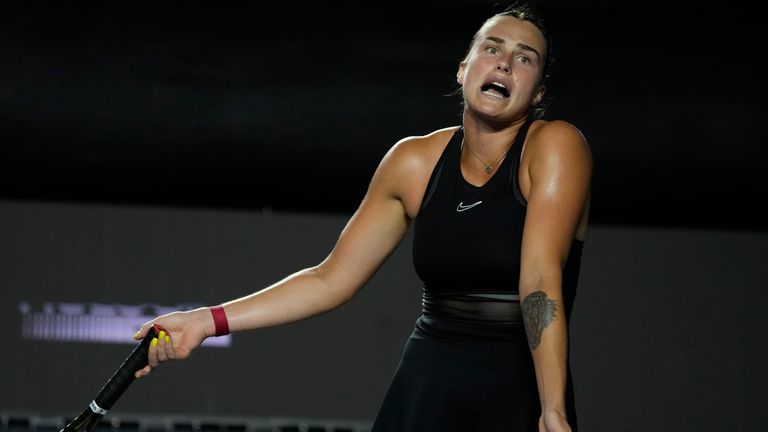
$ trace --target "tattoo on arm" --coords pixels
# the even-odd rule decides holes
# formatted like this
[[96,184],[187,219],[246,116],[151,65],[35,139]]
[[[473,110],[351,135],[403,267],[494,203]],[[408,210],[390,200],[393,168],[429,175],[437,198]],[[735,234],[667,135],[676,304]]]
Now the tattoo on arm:
[[549,299],[543,291],[536,291],[527,296],[521,305],[524,324],[526,329],[529,346],[531,350],[537,348],[540,344],[542,332],[555,318],[557,307],[555,301]]

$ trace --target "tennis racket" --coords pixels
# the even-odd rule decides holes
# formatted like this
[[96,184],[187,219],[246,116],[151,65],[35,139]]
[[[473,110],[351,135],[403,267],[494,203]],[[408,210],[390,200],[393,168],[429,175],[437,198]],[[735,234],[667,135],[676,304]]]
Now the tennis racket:
[[158,325],[154,325],[145,337],[135,348],[113,375],[105,384],[86,409],[60,431],[67,432],[81,431],[92,432],[107,412],[122,395],[128,387],[135,379],[135,372],[148,365],[148,350],[152,339],[157,337],[162,329]]

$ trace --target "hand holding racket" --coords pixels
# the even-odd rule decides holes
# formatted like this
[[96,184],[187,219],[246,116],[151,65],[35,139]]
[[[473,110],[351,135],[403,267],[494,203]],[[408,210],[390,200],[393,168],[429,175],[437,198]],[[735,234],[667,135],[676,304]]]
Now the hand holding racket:
[[153,368],[157,367],[160,363],[171,360],[183,360],[189,357],[192,351],[199,346],[208,337],[214,335],[213,324],[211,314],[207,308],[201,308],[193,310],[173,312],[159,317],[144,324],[140,330],[134,335],[134,339],[141,339],[146,337],[154,326],[159,325],[161,329],[160,333],[156,335],[157,341],[150,343],[148,351],[148,360],[143,367],[136,372],[136,377],[140,378],[149,374]]
[[159,325],[155,325],[148,329],[147,333],[141,342],[131,353],[108,381],[86,409],[71,422],[63,428],[61,432],[70,432],[83,430],[87,432],[93,431],[101,419],[136,378],[135,373],[147,365],[149,348],[153,339],[157,338],[162,329]]

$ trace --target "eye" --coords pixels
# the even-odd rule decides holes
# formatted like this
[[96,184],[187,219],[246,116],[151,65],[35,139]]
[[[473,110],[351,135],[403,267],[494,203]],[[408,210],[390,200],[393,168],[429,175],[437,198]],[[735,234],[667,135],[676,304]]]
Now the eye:
[[493,46],[490,46],[486,48],[486,52],[490,53],[491,54],[497,54],[499,53],[499,49],[497,47]]
[[519,61],[523,63],[524,64],[531,64],[532,62],[530,58],[526,56],[522,55],[521,55],[517,57]]

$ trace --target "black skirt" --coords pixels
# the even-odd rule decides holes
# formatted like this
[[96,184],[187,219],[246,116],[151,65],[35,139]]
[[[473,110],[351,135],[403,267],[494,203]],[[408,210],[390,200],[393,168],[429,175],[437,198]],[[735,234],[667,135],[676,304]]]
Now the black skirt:
[[[414,331],[407,341],[399,364],[373,423],[371,432],[536,432],[541,411],[533,362],[522,325],[518,331],[507,332],[504,342],[479,338],[455,337],[454,323],[422,316],[417,321]],[[570,371],[566,394],[567,416],[573,431],[577,431]]]

